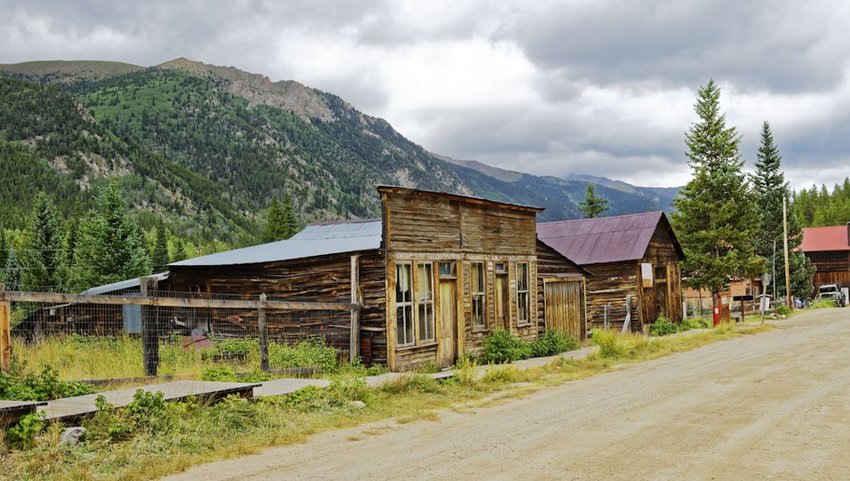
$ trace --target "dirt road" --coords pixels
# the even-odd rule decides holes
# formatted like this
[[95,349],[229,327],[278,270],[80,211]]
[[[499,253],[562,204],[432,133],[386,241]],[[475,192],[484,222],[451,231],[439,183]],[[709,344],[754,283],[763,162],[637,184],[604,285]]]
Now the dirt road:
[[393,421],[383,422],[384,432],[374,436],[376,425],[316,435],[303,445],[270,449],[258,455],[205,465],[168,479],[210,481],[235,480],[437,480],[850,480],[850,308],[810,312],[780,323],[774,331],[726,341],[552,388],[470,413],[442,412],[439,421],[401,425]]

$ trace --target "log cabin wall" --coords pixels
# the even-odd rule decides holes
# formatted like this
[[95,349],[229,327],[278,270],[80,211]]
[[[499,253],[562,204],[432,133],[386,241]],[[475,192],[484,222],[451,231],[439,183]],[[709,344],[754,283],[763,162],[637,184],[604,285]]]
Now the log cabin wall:
[[[584,271],[576,266],[566,261],[563,256],[538,239],[537,244],[537,291],[538,331],[542,333],[546,329],[544,281],[567,276],[584,279]],[[586,293],[578,302],[582,305],[578,307],[583,313],[583,319],[578,333],[572,333],[582,340],[586,340],[587,330],[587,316]]]
[[[263,292],[270,298],[297,301],[351,303],[351,256],[359,253],[361,295],[364,301],[361,317],[361,352],[372,363],[386,363],[385,344],[384,304],[385,303],[383,257],[378,251],[338,254],[298,260],[239,265],[171,267],[169,279],[160,284],[164,290],[188,292],[199,297],[212,294],[230,294],[242,299],[254,299]],[[321,336],[328,340],[329,344],[345,353],[349,352],[350,316],[348,312],[304,311],[300,312],[270,312],[267,320],[271,337],[290,342],[309,336]],[[215,321],[214,331],[234,336],[251,335],[257,331],[257,312],[247,312]],[[364,343],[369,351],[362,349]]]
[[674,246],[672,238],[669,232],[662,223],[659,223],[650,242],[645,255],[639,262],[651,264],[653,274],[652,287],[648,288],[644,286],[642,274],[639,268],[638,273],[639,302],[641,307],[641,320],[644,325],[654,322],[662,313],[675,322],[680,322],[682,318],[682,300],[681,277],[678,254]]
[[627,310],[626,305],[626,297],[631,295],[631,329],[638,332],[641,328],[639,296],[639,264],[635,261],[624,261],[619,262],[596,264],[583,266],[592,273],[587,282],[587,329],[604,328],[605,306],[609,304],[610,329],[622,329]]
[[805,254],[816,268],[813,280],[813,283],[816,289],[825,284],[838,284],[844,286],[850,285],[850,252],[846,251],[817,251],[815,252],[806,252]]
[[[386,313],[388,364],[391,370],[408,370],[430,363],[441,365],[465,352],[480,352],[489,333],[498,328],[509,329],[514,335],[531,340],[538,337],[538,308],[536,249],[536,215],[538,209],[451,195],[397,188],[380,188],[383,206],[384,247],[386,254]],[[414,301],[412,311],[416,330],[415,340],[399,348],[398,313],[396,296],[397,268],[398,264],[409,264],[415,273],[420,265],[430,264],[434,278],[435,340],[419,340],[420,327],[418,302]],[[483,290],[484,324],[479,326],[473,323],[472,273],[474,264],[483,265],[484,275]],[[527,321],[520,322],[519,300],[521,293],[517,282],[520,266],[528,264]],[[446,283],[454,283],[453,311],[439,293]],[[457,318],[450,324],[454,331],[453,337],[445,337],[447,326],[442,320],[448,311]],[[440,275],[440,263],[453,266],[454,272],[446,276]],[[498,314],[504,310],[504,321]],[[497,293],[497,285],[505,288]],[[414,285],[421,282],[414,277]]]

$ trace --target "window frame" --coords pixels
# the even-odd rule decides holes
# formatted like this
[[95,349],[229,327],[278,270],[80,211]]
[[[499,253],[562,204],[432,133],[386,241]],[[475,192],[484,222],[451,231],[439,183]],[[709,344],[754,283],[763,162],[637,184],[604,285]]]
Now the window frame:
[[[434,270],[434,266],[432,262],[415,262],[416,277],[416,283],[413,298],[416,312],[415,316],[416,324],[414,336],[417,345],[424,344],[428,344],[436,342],[436,322],[434,309],[435,301]],[[428,276],[430,299],[418,299],[419,287],[419,269],[426,267],[430,275]],[[421,322],[420,315],[422,306],[424,307],[426,315],[430,312],[430,321],[420,326]],[[424,326],[426,331],[430,331],[430,337],[422,337],[422,333],[420,327]]]
[[[530,263],[526,261],[516,262],[516,291],[517,313],[517,326],[531,325],[531,307],[530,296],[531,286]],[[524,279],[524,289],[521,289]],[[526,277],[523,279],[523,272]],[[524,303],[520,301],[524,298]]]
[[[396,326],[396,346],[400,348],[414,346],[416,343],[416,324],[414,303],[415,297],[415,289],[413,275],[413,263],[408,261],[395,262],[395,270],[396,270],[394,295],[396,314],[395,318]],[[400,271],[402,267],[407,267],[409,300],[405,301],[399,301]],[[412,323],[412,339],[407,340],[407,323]],[[409,317],[405,316],[399,317],[399,312],[410,312]],[[406,342],[402,342],[402,336]],[[398,321],[402,321],[401,326]],[[403,329],[398,329],[403,326]]]
[[[470,292],[472,324],[473,329],[482,330],[487,330],[487,324],[486,291],[487,276],[486,263],[483,261],[470,261]],[[480,266],[480,276],[478,277],[479,291],[474,290],[473,278],[479,275],[476,268]],[[479,322],[476,322],[476,307],[477,301],[480,302],[478,317]]]

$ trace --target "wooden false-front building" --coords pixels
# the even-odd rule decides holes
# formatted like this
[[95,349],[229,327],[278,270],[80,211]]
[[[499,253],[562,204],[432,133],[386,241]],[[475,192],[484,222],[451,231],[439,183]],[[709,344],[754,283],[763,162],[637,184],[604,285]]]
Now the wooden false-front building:
[[[170,290],[252,297],[264,292],[269,298],[321,302],[355,302],[360,304],[357,352],[367,364],[384,364],[396,372],[431,363],[441,367],[451,366],[463,352],[480,352],[489,333],[502,328],[531,341],[545,328],[565,330],[578,337],[585,337],[585,270],[536,239],[536,216],[542,209],[456,195],[393,187],[379,187],[383,214],[381,220],[314,224],[287,240],[172,263],[166,288]],[[338,313],[299,312],[271,316],[268,321],[271,337],[319,335],[344,352],[350,349],[350,323]],[[249,328],[252,322],[247,312],[228,333],[237,336],[240,327]]]
[[850,286],[850,222],[846,225],[802,228],[802,234],[803,238],[799,248],[809,259],[816,268],[813,281],[816,291],[823,285],[830,284],[837,284],[842,287]]
[[663,211],[630,215],[541,223],[537,225],[539,240],[592,273],[587,279],[587,292],[588,326],[593,327],[604,327],[607,312],[609,326],[622,328],[626,318],[630,320],[630,330],[642,331],[662,314],[676,322],[682,319],[682,293],[680,263],[685,255]]

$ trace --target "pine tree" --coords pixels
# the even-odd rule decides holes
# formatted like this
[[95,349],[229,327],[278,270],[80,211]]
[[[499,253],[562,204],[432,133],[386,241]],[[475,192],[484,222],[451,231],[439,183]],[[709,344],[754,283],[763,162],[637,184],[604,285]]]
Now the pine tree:
[[153,267],[155,271],[166,270],[169,260],[167,242],[168,237],[165,226],[161,223],[157,228],[155,243],[152,258]]
[[4,283],[7,290],[13,291],[21,289],[21,281],[22,267],[20,263],[16,252],[13,248],[8,251],[8,255],[2,274],[0,277],[0,282]]
[[291,196],[288,192],[285,196],[282,207],[283,239],[287,239],[298,233],[298,225]]
[[185,250],[186,252],[185,245],[183,240],[179,238],[175,238],[173,245],[172,254],[171,256],[172,262],[177,262],[185,259],[186,257]]
[[6,242],[5,231],[0,224],[0,277],[3,273],[2,270],[5,266],[9,255],[9,249]]
[[151,262],[145,244],[144,236],[138,224],[128,212],[117,186],[111,184],[101,189],[97,199],[97,207],[89,212],[81,224],[75,257],[78,265],[74,273],[74,287],[81,289],[151,274]]
[[288,231],[284,209],[276,197],[274,197],[267,213],[266,220],[263,232],[262,241],[265,243],[277,241],[285,238]]
[[742,171],[743,163],[738,152],[740,137],[735,128],[726,126],[725,115],[721,114],[719,103],[720,90],[712,80],[699,90],[695,108],[700,120],[692,125],[686,135],[687,154],[693,177],[680,192],[674,203],[677,211],[672,216],[674,228],[687,257],[682,266],[687,286],[699,289],[708,289],[713,293],[721,291],[730,276],[749,276],[760,272],[764,261],[755,255],[752,243],[753,229],[757,219],[755,210],[748,193],[748,183]]
[[62,277],[63,255],[63,243],[64,235],[61,222],[52,201],[46,194],[40,192],[35,196],[33,208],[21,257],[22,272],[21,285],[23,289],[28,290],[58,289],[63,283]]
[[584,201],[579,205],[579,209],[583,212],[586,218],[594,218],[599,217],[601,213],[608,209],[608,204],[606,199],[595,194],[595,185],[592,183],[588,183],[586,188]]

